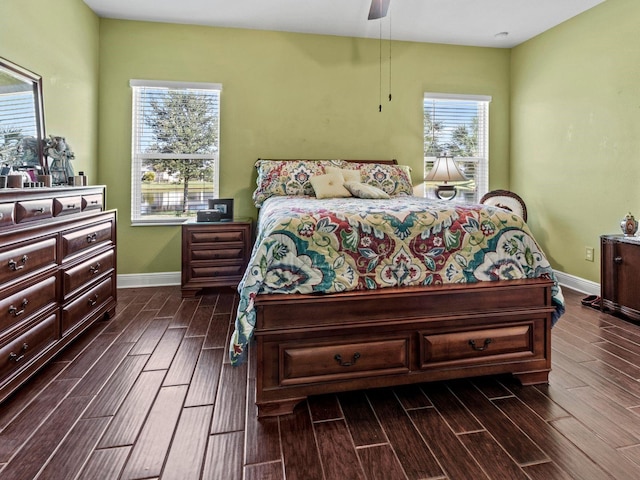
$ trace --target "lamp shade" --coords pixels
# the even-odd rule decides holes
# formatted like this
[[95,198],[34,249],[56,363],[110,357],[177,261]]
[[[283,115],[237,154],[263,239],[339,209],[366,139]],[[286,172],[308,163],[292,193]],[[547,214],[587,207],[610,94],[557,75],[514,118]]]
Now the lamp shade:
[[437,158],[432,169],[429,171],[424,180],[427,182],[440,182],[444,183],[453,182],[463,182],[469,180],[460,170],[453,157],[444,155]]

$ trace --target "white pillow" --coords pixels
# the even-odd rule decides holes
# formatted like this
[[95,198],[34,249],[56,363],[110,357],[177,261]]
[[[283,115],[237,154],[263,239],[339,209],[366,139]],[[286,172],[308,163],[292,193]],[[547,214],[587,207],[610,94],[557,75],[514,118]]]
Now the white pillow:
[[343,169],[335,167],[326,167],[325,170],[326,173],[339,173],[343,178],[345,182],[352,182],[350,181],[360,182],[361,178],[360,171],[353,169]]
[[338,173],[328,173],[328,174],[312,176],[309,180],[315,192],[317,198],[341,198],[350,197],[351,193],[343,185],[344,181],[342,175]]
[[353,196],[364,199],[387,199],[391,197],[385,192],[377,187],[359,182],[345,182],[344,186]]

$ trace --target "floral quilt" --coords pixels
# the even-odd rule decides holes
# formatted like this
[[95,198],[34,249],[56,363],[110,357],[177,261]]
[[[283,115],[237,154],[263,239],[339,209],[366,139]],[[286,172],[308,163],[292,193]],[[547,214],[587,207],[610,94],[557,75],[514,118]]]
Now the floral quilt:
[[522,219],[508,211],[493,206],[456,204],[409,196],[394,197],[384,200],[366,200],[355,198],[318,199],[314,197],[283,196],[269,198],[262,207],[258,224],[258,235],[248,267],[239,286],[240,300],[230,348],[231,364],[241,364],[246,356],[246,348],[251,338],[256,319],[253,303],[257,294],[331,292],[417,285],[431,285],[543,277],[553,279],[552,297],[555,308],[553,323],[564,313],[564,300],[550,264]]

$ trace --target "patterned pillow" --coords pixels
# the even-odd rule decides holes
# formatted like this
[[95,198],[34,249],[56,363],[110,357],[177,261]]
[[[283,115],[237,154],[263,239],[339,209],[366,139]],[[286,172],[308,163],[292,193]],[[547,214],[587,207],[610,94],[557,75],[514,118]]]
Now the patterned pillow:
[[344,188],[350,192],[354,197],[365,199],[387,199],[391,197],[387,193],[380,189],[371,185],[353,181],[349,181],[344,183]]
[[400,195],[413,195],[413,188],[407,166],[375,163],[355,162],[357,163],[349,163],[350,167],[359,169],[361,174],[361,182],[379,188],[391,196]]
[[271,160],[259,159],[255,165],[258,172],[257,187],[253,194],[254,205],[259,208],[265,200],[272,196],[298,195],[303,196],[314,196],[314,191],[309,179],[315,175],[323,175],[327,166],[341,167],[344,162],[337,160]]

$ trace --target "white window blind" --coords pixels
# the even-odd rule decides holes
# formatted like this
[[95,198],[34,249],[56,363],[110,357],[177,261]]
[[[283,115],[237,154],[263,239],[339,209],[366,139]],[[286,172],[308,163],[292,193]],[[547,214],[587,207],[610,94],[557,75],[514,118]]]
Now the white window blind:
[[165,223],[181,223],[201,209],[207,209],[209,199],[219,197],[219,133],[221,84],[192,83],[131,80],[133,98],[132,139],[132,224]]
[[[488,175],[489,105],[491,97],[485,96],[433,93],[425,93],[423,102],[424,122],[424,176],[431,170],[437,157],[445,154],[452,155],[469,182],[458,186],[458,199],[468,202],[477,202],[488,189]],[[432,189],[425,188],[425,196],[436,198]]]

